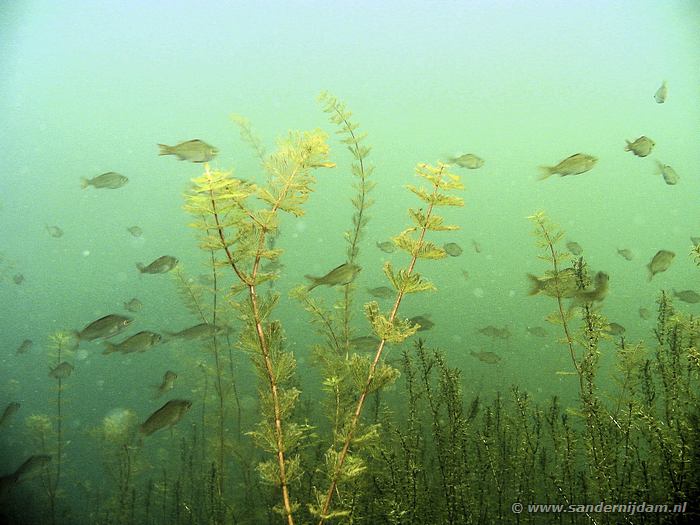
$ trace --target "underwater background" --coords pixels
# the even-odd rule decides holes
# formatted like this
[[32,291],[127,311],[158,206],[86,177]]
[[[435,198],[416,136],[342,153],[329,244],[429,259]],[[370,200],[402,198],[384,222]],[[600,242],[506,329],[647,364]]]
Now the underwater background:
[[[700,118],[700,4],[693,1],[373,2],[5,2],[0,5],[0,142],[4,153],[0,181],[0,407],[7,415],[0,423],[0,501],[4,518],[16,523],[460,523],[633,523],[682,522],[698,511],[698,379]],[[274,278],[256,283],[261,298],[280,294],[271,314],[255,317],[243,296],[226,295],[237,279],[221,246],[201,250],[202,237],[212,234],[214,211],[192,197],[197,193],[236,203],[234,177],[264,188],[293,161],[318,179],[296,186],[304,214],[282,210],[263,233]],[[416,257],[421,239],[391,241],[414,224],[407,209],[429,211],[431,201],[407,190],[406,185],[432,184],[443,161],[464,185],[464,205],[435,208],[456,230],[426,232],[441,256]],[[574,515],[512,513],[511,503],[594,503],[687,503],[687,515],[578,512]],[[402,288],[387,281],[385,262],[404,269],[417,260],[416,271],[436,289],[395,299]],[[198,138],[218,151],[204,162],[159,155],[158,144],[174,145]],[[79,341],[75,333],[110,313],[134,318],[124,332]],[[143,329],[163,336],[153,348],[103,355],[105,339],[115,344]],[[139,427],[169,399],[188,400],[192,408],[165,421],[152,436]],[[530,295],[532,283],[557,278],[564,265],[576,273],[579,290]],[[258,467],[281,451],[299,458],[289,484],[291,504],[281,498],[280,466]],[[594,167],[542,179],[541,166],[554,166],[577,152],[595,157]],[[256,352],[254,319],[274,340],[277,321],[285,335],[271,356],[273,372]],[[308,291],[306,275],[323,276],[349,262],[362,270]],[[81,181],[112,171],[129,178],[120,188],[81,187]],[[177,269],[153,275],[136,269],[166,255],[178,258]],[[218,326],[223,331],[190,338],[171,335],[203,322]],[[624,150],[642,135],[655,142],[648,156]],[[649,279],[653,259],[662,251],[674,253],[673,261]],[[384,362],[386,383],[366,388],[364,377]],[[290,130],[324,130],[310,135],[275,150]],[[377,303],[395,330],[389,334],[364,303]],[[609,292],[595,296],[596,272],[609,275]],[[178,376],[156,399],[153,393],[169,369]],[[281,408],[269,390],[277,381],[290,406]],[[376,337],[370,351],[349,344],[356,337]],[[472,170],[458,160],[467,152],[484,161]],[[415,334],[399,319],[430,320]],[[346,438],[354,471],[338,460]],[[488,434],[500,409],[509,424]],[[234,216],[225,228],[239,232],[246,217]],[[357,251],[349,257],[347,232],[357,234]],[[534,444],[553,412],[550,437]],[[298,442],[280,447],[277,438],[298,433]],[[233,256],[248,265],[257,255],[246,250]],[[538,224],[562,239],[548,245]],[[579,448],[559,460],[564,441]],[[124,307],[134,297],[143,305],[136,313]],[[610,468],[612,456],[637,458]],[[369,292],[377,287],[393,288],[386,298]],[[51,458],[20,468],[33,455]],[[197,313],[193,296],[209,305]],[[327,341],[342,331],[345,343]],[[305,151],[319,161],[297,160]]]

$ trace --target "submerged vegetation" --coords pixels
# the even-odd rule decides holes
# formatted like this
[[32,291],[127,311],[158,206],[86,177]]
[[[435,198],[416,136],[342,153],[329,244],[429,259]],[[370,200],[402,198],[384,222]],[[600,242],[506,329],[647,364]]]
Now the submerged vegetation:
[[[61,332],[52,337],[51,377],[56,379],[55,416],[31,415],[27,421],[35,454],[43,454],[32,474],[21,469],[0,479],[4,518],[28,524],[42,516],[53,523],[168,524],[351,523],[355,524],[574,523],[681,523],[696,516],[700,490],[700,320],[677,307],[666,290],[658,295],[656,326],[646,341],[611,336],[604,306],[610,277],[604,272],[592,273],[584,256],[575,257],[561,248],[565,233],[541,211],[531,217],[543,275],[531,276],[533,301],[548,301],[553,311],[545,318],[558,332],[555,346],[537,351],[565,352],[570,369],[561,372],[576,378],[574,403],[555,397],[543,402],[516,384],[494,396],[477,392],[464,383],[461,370],[449,365],[451,348],[437,349],[416,335],[422,324],[410,321],[401,309],[410,294],[441,293],[426,275],[438,271],[449,253],[441,234],[459,229],[437,212],[463,206],[462,182],[447,163],[417,164],[415,174],[421,184],[406,187],[419,204],[407,210],[411,223],[380,248],[397,256],[376,266],[383,271],[388,309],[375,300],[360,304],[356,281],[362,247],[376,244],[367,234],[375,184],[366,138],[344,104],[326,92],[319,101],[351,155],[349,169],[333,160],[327,135],[321,130],[288,133],[269,154],[245,117],[233,117],[262,167],[262,174],[238,174],[209,166],[210,155],[193,159],[204,164],[185,197],[185,209],[192,217],[207,275],[197,282],[178,264],[171,272],[183,304],[197,325],[171,335],[171,341],[183,341],[198,349],[169,364],[159,395],[170,391],[186,370],[194,385],[178,411],[147,430],[131,408],[112,411],[91,434],[93,446],[100,453],[105,473],[99,486],[81,485],[83,505],[77,509],[64,494],[66,470],[77,458],[65,455],[65,387],[74,366],[66,361],[71,339]],[[326,267],[356,269],[326,282],[332,289],[323,295],[312,286],[296,286],[284,269],[283,231],[304,215],[318,175],[341,178],[347,170],[354,178],[354,194],[344,256],[330,252],[320,257]],[[296,333],[283,326],[277,282],[286,278],[297,314],[306,317],[305,332]],[[668,504],[668,512],[645,512],[619,508],[609,514],[585,505],[603,503],[623,505]],[[601,366],[601,354],[614,346],[614,387]],[[241,394],[249,371],[255,372],[257,400]],[[296,362],[311,355],[315,374],[301,379]],[[559,504],[569,513],[528,511],[528,504]],[[27,511],[19,502],[31,496],[46,510]],[[309,248],[299,241],[286,250],[302,252]],[[700,266],[697,244],[691,255]],[[358,340],[372,349],[360,352]],[[686,513],[671,511],[678,504]]]

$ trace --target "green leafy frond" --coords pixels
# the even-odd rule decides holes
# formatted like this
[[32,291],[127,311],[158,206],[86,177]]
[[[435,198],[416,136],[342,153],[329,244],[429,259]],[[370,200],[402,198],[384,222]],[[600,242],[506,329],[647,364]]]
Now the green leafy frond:
[[436,215],[428,217],[424,214],[422,209],[410,209],[409,211],[410,216],[419,228],[425,228],[426,230],[437,231],[452,231],[460,229],[460,227],[455,225],[447,225],[443,224],[444,218]]
[[264,162],[266,152],[259,137],[254,134],[250,120],[243,116],[235,114],[232,114],[230,118],[233,122],[237,124],[240,130],[240,135],[242,140],[250,145],[254,150],[261,162]]
[[437,288],[429,281],[423,280],[420,274],[417,273],[409,274],[406,269],[399,269],[398,273],[395,272],[390,261],[386,261],[383,268],[386,275],[392,285],[397,291],[401,291],[405,294],[410,293],[415,293],[427,291],[433,291]]
[[411,325],[408,321],[395,319],[392,323],[387,317],[380,313],[378,303],[373,301],[365,304],[365,313],[372,327],[375,334],[381,339],[391,343],[399,343],[411,336],[418,330],[419,325]]

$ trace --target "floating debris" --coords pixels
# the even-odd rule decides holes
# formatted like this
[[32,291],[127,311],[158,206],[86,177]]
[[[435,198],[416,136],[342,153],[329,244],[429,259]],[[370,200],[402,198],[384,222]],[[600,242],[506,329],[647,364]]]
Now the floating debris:
[[162,144],[158,144],[159,148],[159,155],[176,155],[179,160],[185,160],[196,163],[208,162],[214,158],[218,153],[218,149],[198,139],[194,139],[172,146]]
[[466,281],[469,280],[470,276],[470,274],[467,270],[463,269],[461,271],[463,279]]

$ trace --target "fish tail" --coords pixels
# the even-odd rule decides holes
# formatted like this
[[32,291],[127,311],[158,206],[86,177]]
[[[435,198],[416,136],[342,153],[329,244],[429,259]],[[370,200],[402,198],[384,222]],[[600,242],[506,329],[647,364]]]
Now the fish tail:
[[145,267],[142,263],[136,263],[136,266],[140,273],[144,273]]
[[535,276],[531,274],[527,273],[527,277],[530,283],[530,289],[528,293],[529,296],[535,295],[540,292],[541,288],[541,284],[539,279]]
[[312,290],[320,284],[318,278],[309,275],[305,275],[304,277],[309,280],[313,282],[308,286],[307,291],[311,291]]
[[648,281],[649,283],[652,279],[654,275],[654,274],[651,267],[651,263],[650,263],[646,265],[646,266],[648,270]]
[[84,177],[81,177],[81,187],[82,189],[86,189],[90,184],[90,180]]
[[626,140],[625,139],[626,145],[623,151],[631,151],[631,147],[629,147],[633,144],[630,141]]
[[159,155],[169,155],[173,154],[172,148],[170,146],[162,144],[158,144],[159,150]]
[[539,168],[541,173],[540,178],[539,176],[538,180],[544,180],[553,175],[555,171],[555,167],[544,166],[540,166]]

